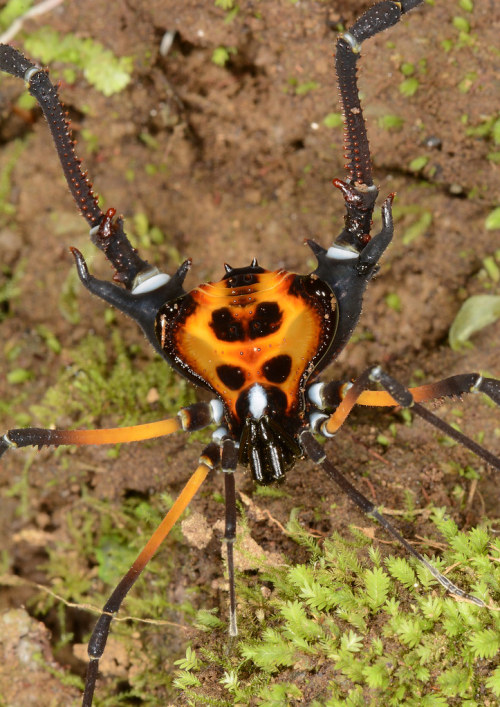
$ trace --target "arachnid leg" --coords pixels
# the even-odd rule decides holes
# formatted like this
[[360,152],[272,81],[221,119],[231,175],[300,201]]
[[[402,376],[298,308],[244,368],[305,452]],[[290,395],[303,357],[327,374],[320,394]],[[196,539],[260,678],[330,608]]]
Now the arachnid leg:
[[[24,80],[28,85],[29,92],[38,102],[47,121],[69,189],[80,212],[91,228],[91,237],[96,246],[102,250],[115,269],[115,279],[122,283],[129,290],[133,288],[137,278],[142,273],[148,273],[153,269],[148,262],[141,259],[126,236],[121,218],[114,218],[116,211],[113,209],[104,214],[98,205],[98,199],[75,151],[75,145],[68,117],[59,98],[57,89],[51,81],[47,72],[26,59],[22,54],[10,46],[0,44],[0,70]],[[102,224],[108,225],[103,231]]]
[[[409,389],[383,371],[379,365],[367,369],[354,383],[350,385],[345,393],[340,393],[341,401],[337,408],[321,426],[321,432],[326,436],[333,436],[346,420],[355,404],[379,406],[399,405],[405,408],[411,408],[415,413],[484,460],[496,469],[500,471],[500,459],[473,440],[452,427],[421,405],[419,401],[428,401],[446,396],[460,395],[464,393],[479,392],[486,393],[495,403],[500,404],[500,381],[483,377],[477,373],[454,376],[439,382]],[[319,387],[314,390],[314,401],[323,401],[324,406],[328,408],[328,400],[335,401],[339,396],[338,383],[331,387],[325,386],[322,391]],[[372,383],[379,383],[385,391],[372,391],[368,389]]]
[[171,434],[179,430],[192,431],[201,429],[221,419],[221,407],[219,401],[215,400],[210,403],[196,403],[179,411],[177,418],[162,420],[157,422],[120,428],[88,430],[56,430],[37,428],[22,428],[9,430],[0,440],[0,457],[10,448],[14,449],[23,447],[32,446],[40,448],[44,446],[77,445],[95,445],[124,443],[150,439]]
[[211,470],[218,464],[220,456],[218,444],[212,443],[205,448],[200,458],[200,464],[190,478],[172,507],[134,562],[130,569],[118,584],[106,603],[96,624],[88,645],[88,653],[90,661],[88,667],[82,707],[91,707],[99,668],[99,661],[104,652],[112,620],[119,610],[124,599],[183,512],[187,507]]
[[327,474],[358,507],[366,514],[379,522],[389,535],[396,539],[408,552],[427,568],[434,577],[450,594],[467,600],[482,608],[487,606],[482,600],[466,592],[458,587],[429,562],[409,543],[405,539],[385,516],[383,516],[369,500],[350,483],[347,479],[326,457],[323,447],[317,442],[309,431],[304,431],[300,438],[304,451],[314,463],[322,467]]

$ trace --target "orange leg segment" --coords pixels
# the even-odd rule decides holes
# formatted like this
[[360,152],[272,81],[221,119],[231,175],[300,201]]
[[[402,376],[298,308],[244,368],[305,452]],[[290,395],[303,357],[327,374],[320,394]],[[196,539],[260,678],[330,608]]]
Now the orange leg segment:
[[[342,425],[355,405],[383,407],[397,406],[401,404],[386,390],[379,391],[365,390],[370,383],[370,369],[357,379],[342,397],[342,400],[335,411],[324,424],[324,430],[327,435],[334,435]],[[406,392],[411,394],[411,400],[410,404],[430,401],[449,396],[456,396],[482,389],[478,385],[481,378],[478,374],[463,374],[425,385],[409,388]]]
[[173,505],[153,534],[128,571],[114,590],[103,608],[102,613],[97,622],[88,645],[89,663],[83,700],[82,707],[91,707],[97,677],[99,661],[104,651],[112,619],[119,609],[127,594],[183,512],[187,507],[207,476],[209,471],[217,464],[219,456],[219,449],[217,445],[211,444],[205,450],[200,459],[200,464],[190,478]]
[[[322,423],[321,432],[326,436],[331,436],[340,428],[355,404],[373,405],[377,406],[396,405],[411,409],[430,424],[471,451],[494,468],[500,471],[500,459],[469,437],[457,430],[421,405],[419,402],[447,396],[458,396],[464,393],[482,392],[489,396],[494,403],[500,406],[500,380],[485,378],[476,373],[454,376],[439,382],[411,389],[407,388],[382,370],[378,365],[365,371],[350,387],[335,411]],[[382,391],[370,391],[366,389],[373,383],[378,383],[386,390]]]
[[144,440],[171,434],[183,428],[179,417],[155,422],[128,427],[91,430],[55,430],[36,428],[25,428],[9,430],[0,441],[0,455],[10,447],[15,448],[30,446],[36,446],[40,448],[44,446],[75,445],[91,445],[112,444]]

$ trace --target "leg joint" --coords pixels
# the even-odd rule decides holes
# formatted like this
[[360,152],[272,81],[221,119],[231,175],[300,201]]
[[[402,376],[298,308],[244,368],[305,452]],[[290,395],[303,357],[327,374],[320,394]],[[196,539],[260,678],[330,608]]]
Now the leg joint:
[[18,448],[18,444],[9,438],[8,433],[5,433],[1,439],[6,445],[9,448]]
[[483,381],[483,376],[480,374],[478,374],[476,380],[470,389],[470,392],[473,393],[481,392],[481,388]]

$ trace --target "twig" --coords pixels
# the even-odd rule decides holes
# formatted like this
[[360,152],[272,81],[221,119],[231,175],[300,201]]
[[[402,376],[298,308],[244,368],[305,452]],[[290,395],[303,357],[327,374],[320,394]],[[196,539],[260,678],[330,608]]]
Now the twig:
[[14,21],[4,33],[0,35],[0,43],[9,43],[17,33],[21,30],[22,26],[26,20],[46,13],[52,10],[59,5],[61,5],[64,0],[42,0],[42,1],[14,20]]
[[[36,582],[32,581],[13,575],[0,575],[0,585],[7,586],[28,586],[39,590],[51,596],[68,607],[91,612],[100,615],[103,610],[90,604],[70,602],[60,595],[51,590],[50,588]],[[187,631],[190,628],[177,623],[164,620],[149,619],[131,616],[113,616],[114,621],[126,621],[131,620],[135,622],[139,622],[159,626],[172,626],[176,628],[180,628]]]

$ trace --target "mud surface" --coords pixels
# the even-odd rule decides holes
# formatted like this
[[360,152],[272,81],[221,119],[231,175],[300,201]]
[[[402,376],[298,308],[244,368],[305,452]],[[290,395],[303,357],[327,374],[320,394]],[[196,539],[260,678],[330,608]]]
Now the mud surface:
[[[302,241],[312,237],[327,247],[342,227],[343,202],[330,180],[344,177],[341,128],[325,126],[324,117],[338,110],[332,60],[337,23],[349,24],[370,3],[273,0],[265,3],[243,2],[231,22],[211,0],[176,2],[169,0],[89,2],[67,3],[23,27],[27,34],[44,25],[98,41],[118,56],[133,56],[134,70],[127,89],[108,98],[98,92],[78,72],[74,84],[63,81],[60,92],[73,121],[80,154],[106,207],[114,206],[128,219],[139,213],[165,234],[164,242],[140,254],[172,270],[186,257],[194,258],[187,286],[222,277],[224,262],[243,267],[255,256],[263,266],[308,273],[315,263]],[[499,249],[498,231],[486,230],[485,221],[500,194],[500,169],[488,156],[495,148],[491,135],[467,134],[492,116],[498,101],[498,14],[492,1],[477,2],[468,18],[472,32],[462,41],[452,19],[460,12],[455,1],[445,0],[417,11],[397,27],[363,46],[360,81],[372,150],[375,176],[382,196],[396,191],[396,238],[368,292],[357,336],[325,375],[346,380],[377,361],[402,381],[431,380],[475,369],[499,375],[500,322],[475,335],[473,348],[453,353],[447,345],[448,330],[463,301],[473,294],[498,293],[498,283],[484,272],[483,260]],[[86,246],[87,230],[66,189],[46,126],[37,110],[12,110],[23,89],[22,82],[2,79],[0,98],[0,172],[11,170],[9,189],[3,197],[16,207],[0,221],[0,257],[4,278],[21,271],[17,295],[1,305],[6,316],[1,324],[0,427],[8,430],[15,415],[29,413],[32,425],[41,424],[31,409],[58,380],[79,341],[91,330],[109,342],[111,329],[118,328],[127,344],[146,345],[133,325],[118,316],[107,325],[102,303],[78,291],[80,322],[72,323],[61,314],[61,290],[72,268],[68,245]],[[58,579],[41,569],[49,548],[67,547],[72,515],[91,534],[93,522],[80,519],[88,488],[93,498],[119,504],[125,498],[178,492],[196,462],[202,442],[175,438],[124,448],[114,460],[101,448],[81,449],[67,457],[47,452],[7,454],[0,469],[3,572],[49,586]],[[377,504],[398,510],[408,489],[418,506],[445,505],[464,528],[498,510],[498,489],[486,472],[467,504],[470,482],[454,474],[448,462],[472,463],[466,452],[437,444],[435,433],[418,420],[406,428],[392,414],[366,411],[354,414],[352,424],[326,447],[332,459]],[[310,464],[302,461],[289,474],[286,498],[254,500],[284,526],[293,507],[300,507],[303,525],[326,533],[368,523],[326,480],[317,481]],[[192,549],[186,537],[168,548],[176,566],[168,600],[225,609],[226,594],[220,589],[219,533],[204,550]],[[58,661],[81,675],[84,665],[60,639],[65,630],[74,631],[74,643],[83,642],[93,618],[67,609],[54,600],[39,616],[52,629]],[[472,436],[484,432],[484,445],[499,453],[498,414],[476,397],[464,401],[460,427]],[[268,552],[296,553],[277,525],[260,517],[250,529],[254,539]],[[136,640],[168,643],[172,651],[163,664],[166,671],[183,652],[185,631],[162,628],[147,636],[148,627]],[[214,495],[223,485],[217,476],[191,506],[213,525],[224,510]],[[0,595],[1,610],[27,604],[34,612],[36,591],[31,585],[5,586]],[[399,90],[402,63],[412,62],[419,85],[414,96],[404,97]],[[89,584],[88,597],[103,589],[89,560],[82,559]],[[60,700],[41,687],[48,700],[37,705],[69,704],[75,688],[61,688]],[[16,368],[32,371],[29,381],[7,385],[6,374]],[[45,325],[62,343],[62,352],[50,351],[39,326]],[[413,240],[407,234],[424,210],[433,216]],[[110,269],[99,255],[89,261],[94,273],[107,278]],[[397,440],[387,447],[376,440],[397,421]],[[458,400],[441,406],[440,412],[448,421],[457,421]],[[228,63],[218,67],[211,58],[218,47],[228,48]],[[111,409],[91,426],[121,425]],[[158,51],[166,31],[176,34],[166,57]],[[251,480],[241,472],[236,484],[251,497]],[[387,115],[400,116],[400,127],[389,130],[382,126]],[[422,519],[408,532],[422,536],[432,531]],[[13,159],[13,138],[25,140],[21,157]],[[421,172],[411,171],[410,162],[421,156],[428,158]],[[73,423],[64,412],[52,424],[65,428]],[[24,679],[18,663],[14,661],[10,681]],[[160,687],[155,704],[166,704]],[[213,674],[214,696],[221,676]]]

